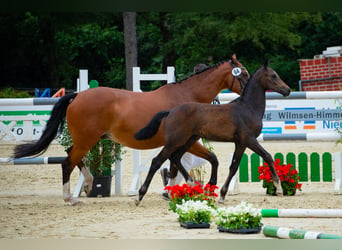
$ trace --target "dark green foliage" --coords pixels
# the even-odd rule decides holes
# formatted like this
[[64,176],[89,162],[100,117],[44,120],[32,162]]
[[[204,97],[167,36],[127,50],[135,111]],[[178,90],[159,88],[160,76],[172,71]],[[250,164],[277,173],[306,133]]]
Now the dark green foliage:
[[[192,73],[195,65],[199,63],[213,64],[226,59],[235,52],[239,60],[253,73],[267,58],[271,60],[271,65],[292,89],[297,90],[300,77],[298,59],[307,59],[319,54],[328,47],[341,45],[342,37],[342,13],[330,12],[209,12],[143,12],[137,14],[138,63],[142,73],[166,73],[166,66],[175,66],[178,80]],[[1,12],[0,17],[0,53],[4,61],[0,66],[1,86],[9,86],[17,88],[60,88],[75,89],[79,69],[89,69],[89,79],[96,79],[103,86],[126,88],[123,23],[122,13],[98,12],[89,13],[85,12],[19,13],[11,13]],[[143,83],[142,89],[147,91],[160,87],[164,82]]]
[[17,91],[12,88],[6,88],[2,90],[0,90],[0,98],[24,98],[33,97],[26,91]]

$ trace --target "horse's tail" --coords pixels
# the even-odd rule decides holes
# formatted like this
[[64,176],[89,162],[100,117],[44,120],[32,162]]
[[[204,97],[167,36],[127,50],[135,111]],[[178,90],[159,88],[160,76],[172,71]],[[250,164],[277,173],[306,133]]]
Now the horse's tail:
[[59,129],[62,130],[64,123],[67,109],[72,100],[76,97],[77,93],[73,93],[64,96],[56,103],[52,110],[51,115],[47,123],[44,131],[42,135],[38,141],[19,145],[16,146],[14,150],[13,158],[19,158],[29,156],[36,156],[41,154],[45,152],[52,141],[56,136]]
[[140,140],[148,139],[152,137],[157,133],[160,126],[161,122],[164,117],[168,116],[170,111],[161,111],[157,113],[145,127],[140,130],[134,135],[135,139]]

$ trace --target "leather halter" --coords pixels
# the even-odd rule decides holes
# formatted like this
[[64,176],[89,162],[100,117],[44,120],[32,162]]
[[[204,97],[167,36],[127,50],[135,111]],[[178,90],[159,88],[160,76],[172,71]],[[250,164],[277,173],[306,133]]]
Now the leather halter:
[[240,84],[241,89],[243,90],[245,86],[243,86],[241,77],[242,69],[245,69],[246,71],[248,70],[244,67],[238,67],[231,61],[233,60],[229,60],[229,62],[232,68],[233,68],[232,71],[233,78],[232,83],[230,88],[231,90],[234,84],[234,83],[236,76]]

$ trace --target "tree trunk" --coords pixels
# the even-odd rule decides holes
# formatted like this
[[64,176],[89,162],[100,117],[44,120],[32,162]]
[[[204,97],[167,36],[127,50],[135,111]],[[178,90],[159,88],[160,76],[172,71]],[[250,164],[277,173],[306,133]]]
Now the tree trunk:
[[50,15],[43,15],[43,16],[40,21],[40,27],[42,36],[44,40],[45,50],[47,62],[48,78],[49,85],[46,87],[50,87],[54,89],[59,87],[59,76],[57,70],[56,47],[55,35],[56,31],[54,16],[53,14]]
[[133,84],[132,67],[138,66],[137,65],[137,48],[136,27],[136,13],[134,12],[123,12],[124,32],[125,52],[126,74],[126,89],[131,90],[133,90]]

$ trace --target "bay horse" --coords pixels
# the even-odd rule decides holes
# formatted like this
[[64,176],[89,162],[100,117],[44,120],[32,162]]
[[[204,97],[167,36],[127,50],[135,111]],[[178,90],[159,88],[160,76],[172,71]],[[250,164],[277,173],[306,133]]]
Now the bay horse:
[[[249,77],[247,70],[236,58],[235,53],[230,59],[212,66],[177,83],[165,85],[153,91],[147,92],[134,92],[122,89],[99,87],[76,93],[69,94],[61,98],[54,106],[44,131],[38,141],[17,145],[14,150],[14,159],[29,156],[36,156],[44,152],[62,127],[66,118],[68,128],[74,145],[67,151],[68,156],[62,164],[63,194],[64,201],[75,204],[79,201],[70,194],[70,176],[76,164],[85,177],[85,184],[88,188],[88,194],[91,190],[93,178],[82,162],[84,155],[103,137],[110,138],[116,142],[125,146],[137,149],[151,149],[164,145],[164,137],[160,131],[153,139],[146,141],[139,141],[134,138],[134,133],[140,129],[159,111],[172,108],[181,103],[192,102],[210,103],[220,91],[227,88],[240,94]],[[190,153],[208,160],[212,166],[212,174],[210,182],[215,184],[217,180],[217,158],[199,143],[189,149]]]
[[166,159],[170,159],[176,166],[183,175],[188,184],[194,184],[192,179],[182,165],[180,160],[183,154],[200,138],[205,138],[211,141],[230,142],[235,142],[235,149],[228,176],[223,186],[220,191],[220,202],[223,204],[230,181],[237,171],[241,159],[244,152],[247,147],[261,156],[268,164],[271,170],[273,181],[277,189],[277,195],[282,195],[282,190],[279,178],[275,170],[272,157],[258,142],[256,138],[260,135],[262,128],[262,121],[265,109],[265,92],[268,90],[273,90],[285,96],[289,95],[290,89],[280,78],[274,70],[268,67],[268,60],[265,64],[254,73],[249,80],[241,96],[230,103],[222,105],[213,105],[197,103],[192,103],[182,104],[168,111],[162,111],[156,114],[146,126],[135,134],[136,140],[145,140],[154,136],[158,131],[162,120],[164,120],[163,129],[165,145],[159,154],[153,159],[147,176],[144,183],[139,190],[139,195],[136,201],[136,205],[139,204],[146,193],[154,174]]

